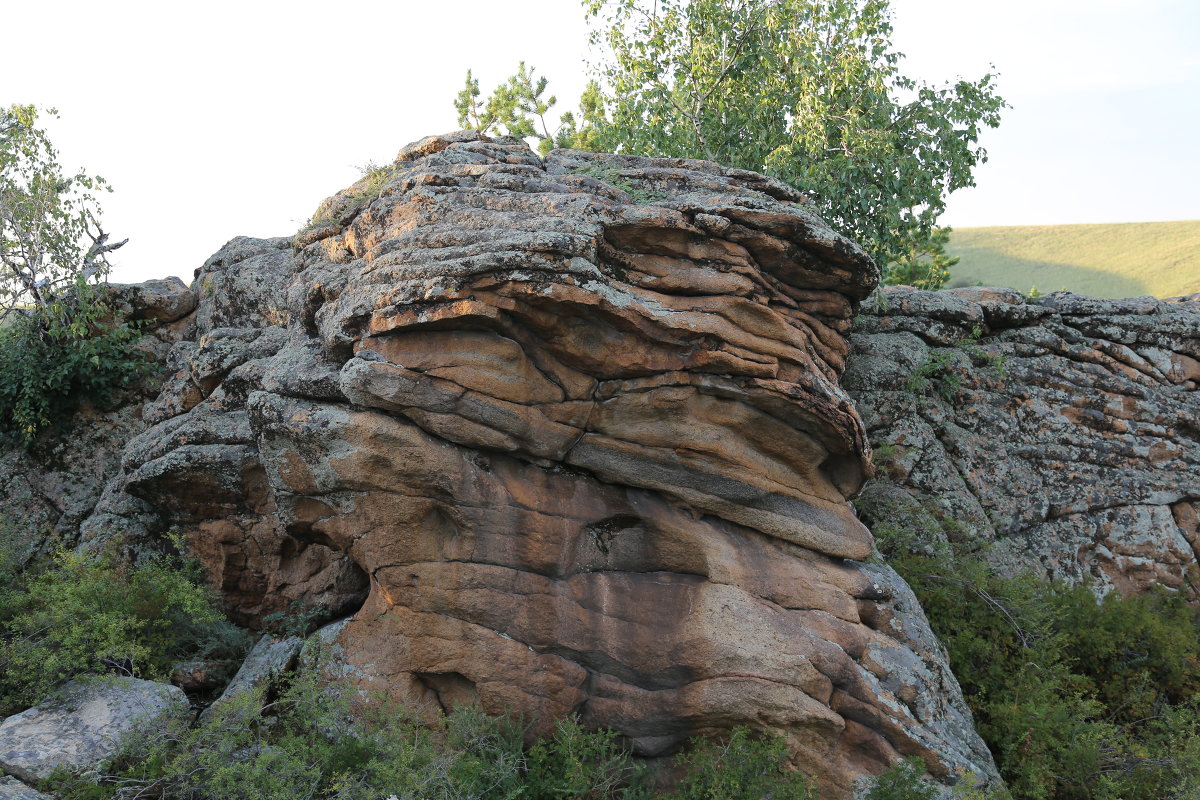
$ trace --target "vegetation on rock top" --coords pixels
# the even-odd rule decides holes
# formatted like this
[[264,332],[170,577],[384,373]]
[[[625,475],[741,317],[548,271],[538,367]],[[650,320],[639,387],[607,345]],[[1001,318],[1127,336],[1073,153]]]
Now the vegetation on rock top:
[[996,91],[994,74],[939,87],[904,76],[898,68],[902,55],[893,49],[888,0],[850,0],[831,4],[806,0],[583,0],[593,30],[592,43],[604,49],[603,60],[581,98],[579,115],[566,113],[555,131],[545,121],[557,98],[544,96],[548,83],[522,62],[516,74],[482,101],[478,81],[468,72],[466,85],[455,101],[461,125],[483,131],[502,128],[510,135],[539,138],[542,150],[565,147],[652,156],[700,158],[777,177],[808,193],[818,211],[840,231],[862,244],[881,266],[888,282],[940,286],[953,260],[945,255],[946,235],[935,227],[950,192],[973,185],[972,169],[988,157],[977,141],[983,127],[996,127],[1005,104]]

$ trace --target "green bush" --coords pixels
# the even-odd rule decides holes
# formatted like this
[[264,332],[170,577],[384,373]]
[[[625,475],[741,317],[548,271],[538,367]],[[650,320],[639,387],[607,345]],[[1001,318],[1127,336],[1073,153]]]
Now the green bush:
[[566,797],[613,798],[636,794],[643,775],[633,762],[628,750],[613,731],[587,732],[575,718],[558,721],[554,735],[538,742],[528,751],[525,796],[542,800]]
[[438,724],[425,725],[405,708],[378,698],[364,698],[346,683],[329,683],[319,677],[320,667],[302,670],[273,700],[262,690],[246,692],[219,706],[196,728],[180,723],[131,743],[103,778],[59,773],[52,787],[61,794],[86,800],[165,798],[176,800],[224,800],[231,797],[282,800],[317,797],[332,800],[396,800],[528,799],[632,797],[638,790],[627,785],[640,777],[630,766],[630,757],[610,732],[587,732],[574,721],[564,721],[553,736],[523,751],[523,727],[510,719],[489,717],[477,709],[457,707]]
[[140,333],[127,323],[113,323],[111,309],[95,295],[96,288],[80,282],[71,297],[57,304],[59,313],[30,312],[11,316],[0,330],[0,444],[28,446],[39,432],[70,417],[82,396],[101,406],[113,401],[117,393],[132,386],[154,369],[150,361],[132,345]]
[[781,737],[754,739],[746,728],[736,728],[726,741],[700,740],[677,759],[687,770],[673,798],[680,800],[813,800],[816,796],[801,773],[789,769],[787,765],[788,751]]
[[1134,598],[1111,593],[1099,601],[1088,586],[1071,587],[1033,575],[1001,575],[988,566],[977,542],[962,539],[937,546],[915,547],[913,541],[944,525],[932,519],[918,525],[911,519],[895,518],[879,526],[881,551],[914,589],[934,629],[947,648],[955,675],[1014,798],[1021,800],[1125,800],[1193,797],[1200,770],[1200,746],[1197,690],[1200,686],[1200,618],[1181,596],[1160,589]]
[[6,715],[33,705],[63,681],[85,672],[116,672],[163,679],[176,661],[191,658],[234,658],[245,649],[248,638],[220,615],[213,592],[197,584],[195,575],[177,560],[160,557],[130,564],[111,553],[93,554],[59,552],[48,565],[21,570],[12,562],[0,566],[8,579],[0,596],[0,714]]

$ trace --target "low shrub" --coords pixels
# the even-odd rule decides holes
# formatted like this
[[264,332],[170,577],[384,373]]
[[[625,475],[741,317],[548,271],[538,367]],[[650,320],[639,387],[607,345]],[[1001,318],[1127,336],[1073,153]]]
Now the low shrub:
[[83,672],[120,673],[163,679],[176,661],[192,658],[235,658],[248,645],[248,636],[226,621],[218,609],[214,592],[198,583],[196,574],[183,561],[162,556],[130,564],[112,552],[86,554],[63,551],[46,564],[20,568],[12,561],[0,567],[8,579],[0,595],[0,714],[6,715],[35,704],[59,683]]
[[403,707],[379,698],[364,698],[348,685],[319,679],[320,668],[303,669],[273,699],[263,690],[246,692],[217,707],[195,728],[180,723],[132,742],[102,778],[59,772],[50,783],[54,792],[83,800],[222,800],[232,797],[278,800],[321,798],[328,800],[463,800],[467,798],[548,800],[567,797],[613,800],[640,796],[640,773],[632,768],[630,756],[611,732],[587,732],[573,720],[564,721],[553,736],[523,750],[523,727],[511,719],[490,717],[475,708],[458,707],[436,724],[424,724]]
[[788,752],[784,741],[779,737],[754,738],[746,728],[738,728],[723,742],[707,739],[698,740],[676,760],[687,769],[673,798],[677,800],[814,800],[817,796],[803,775],[787,767]]
[[134,326],[112,321],[112,310],[96,295],[97,288],[81,282],[73,296],[61,302],[65,306],[56,313],[29,312],[10,316],[0,331],[0,445],[27,447],[42,430],[70,418],[82,396],[101,407],[113,401],[120,391],[134,385],[153,370],[153,364],[132,345],[140,334]]
[[961,538],[930,546],[912,545],[940,526],[935,519],[914,527],[913,521],[892,517],[880,530],[879,544],[890,564],[911,584],[942,643],[977,723],[1015,800],[1131,800],[1193,797],[1200,774],[1200,716],[1200,617],[1181,595],[1158,589],[1137,597],[1123,597],[1114,592],[1099,600],[1089,586],[1069,586],[1030,574],[1001,575],[987,565],[980,543]]

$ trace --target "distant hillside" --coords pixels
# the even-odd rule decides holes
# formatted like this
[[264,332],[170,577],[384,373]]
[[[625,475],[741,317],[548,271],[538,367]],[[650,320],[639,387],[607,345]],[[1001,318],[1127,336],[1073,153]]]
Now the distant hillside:
[[987,285],[1006,286],[1027,292],[1033,286],[1044,293],[1063,289],[1099,297],[1126,297],[1144,295],[1168,297],[1200,291],[1200,220],[1171,222],[955,228],[947,250],[961,260],[951,271],[949,286]]

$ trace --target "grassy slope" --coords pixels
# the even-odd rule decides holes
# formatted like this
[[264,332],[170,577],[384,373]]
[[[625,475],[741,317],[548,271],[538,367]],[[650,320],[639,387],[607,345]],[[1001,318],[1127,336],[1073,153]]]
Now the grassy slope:
[[1144,295],[1167,297],[1200,291],[1200,221],[965,228],[953,230],[948,251],[962,260],[951,271],[950,286],[983,285],[1006,286],[1027,292],[1033,286],[1044,293],[1064,289],[1098,297],[1126,297]]

